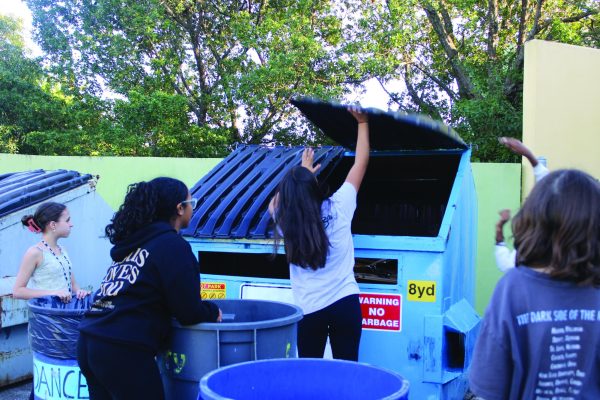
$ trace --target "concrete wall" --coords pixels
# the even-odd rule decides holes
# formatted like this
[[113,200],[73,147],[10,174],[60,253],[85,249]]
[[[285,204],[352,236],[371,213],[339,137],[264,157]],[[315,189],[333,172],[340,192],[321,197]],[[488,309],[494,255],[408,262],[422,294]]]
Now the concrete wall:
[[[221,159],[142,158],[118,157],[55,157],[0,154],[0,173],[22,171],[36,169],[69,169],[101,176],[97,188],[97,193],[115,210],[120,205],[129,184],[163,175],[180,179],[190,187],[218,163]],[[519,205],[520,193],[520,179],[521,169],[519,164],[476,164],[472,164],[478,200],[478,244],[476,270],[476,310],[482,314],[488,302],[495,284],[501,273],[496,269],[493,256],[494,234],[494,225],[498,217],[497,212],[503,208],[510,208],[516,211]]]
[[[600,50],[537,40],[526,42],[525,51],[523,109],[523,142],[532,149],[536,155],[546,157],[549,169],[570,168],[582,169],[596,177],[600,177]],[[532,186],[533,178],[529,166],[523,168],[524,174],[523,197],[527,194]]]

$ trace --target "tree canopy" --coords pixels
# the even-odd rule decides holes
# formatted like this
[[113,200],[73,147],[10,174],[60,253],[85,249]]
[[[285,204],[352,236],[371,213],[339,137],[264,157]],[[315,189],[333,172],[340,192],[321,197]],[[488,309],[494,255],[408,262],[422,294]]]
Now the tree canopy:
[[[600,23],[597,0],[386,0],[277,0],[271,1],[191,0],[26,0],[33,14],[35,37],[45,53],[43,61],[26,57],[17,27],[6,18],[0,20],[1,60],[0,105],[0,134],[10,139],[1,151],[58,154],[189,156],[193,157],[224,156],[235,143],[319,144],[327,140],[303,121],[288,101],[297,95],[342,100],[369,79],[376,79],[390,96],[389,109],[427,114],[454,127],[465,140],[475,145],[474,158],[484,161],[512,161],[511,154],[497,145],[497,136],[521,136],[522,88],[525,42],[535,38],[600,48]],[[7,87],[23,86],[16,96]],[[25,103],[35,104],[26,112]]]
[[[457,130],[466,141],[475,145],[474,157],[486,161],[509,161],[515,157],[496,143],[499,136],[521,137],[524,48],[526,40],[539,39],[592,47],[600,47],[600,23],[598,2],[594,0],[565,1],[561,0],[434,0],[389,0],[363,9],[358,31],[374,32],[373,35],[355,35],[364,39],[360,41],[360,52],[370,55],[370,73],[388,90],[391,104],[404,111],[424,113],[446,122]],[[400,80],[404,83],[402,91],[393,91],[389,82]]]
[[310,133],[294,120],[293,110],[289,103],[291,96],[306,94],[324,98],[340,97],[349,89],[343,85],[348,65],[340,58],[341,30],[339,18],[335,16],[331,2],[326,0],[283,0],[267,2],[163,0],[98,0],[93,2],[69,0],[58,3],[51,0],[30,0],[39,41],[54,66],[67,72],[94,93],[99,93],[101,81],[114,92],[128,98],[130,90],[145,97],[159,91],[179,96],[186,101],[191,120],[198,127],[228,131],[228,141],[249,143],[290,142]]

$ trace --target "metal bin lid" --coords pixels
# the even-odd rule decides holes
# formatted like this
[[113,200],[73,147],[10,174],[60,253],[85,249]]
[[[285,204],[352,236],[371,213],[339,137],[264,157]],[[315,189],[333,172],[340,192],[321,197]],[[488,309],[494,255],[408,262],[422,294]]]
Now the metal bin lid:
[[45,200],[67,191],[88,183],[92,177],[89,173],[83,175],[76,171],[64,170],[59,170],[47,171],[40,169],[28,171],[4,174],[0,175],[0,217],[4,216]]

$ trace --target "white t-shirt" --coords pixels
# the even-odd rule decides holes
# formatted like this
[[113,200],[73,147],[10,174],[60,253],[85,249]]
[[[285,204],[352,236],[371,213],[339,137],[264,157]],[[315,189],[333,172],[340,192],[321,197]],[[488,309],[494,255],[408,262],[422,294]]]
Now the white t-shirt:
[[357,192],[352,184],[345,182],[329,199],[324,201],[322,205],[322,218],[330,244],[325,266],[316,270],[302,268],[294,264],[290,264],[290,274],[291,284],[296,305],[302,308],[304,314],[312,313],[320,310],[347,296],[359,293],[359,288],[354,276],[354,249],[351,230],[351,224],[356,205]]

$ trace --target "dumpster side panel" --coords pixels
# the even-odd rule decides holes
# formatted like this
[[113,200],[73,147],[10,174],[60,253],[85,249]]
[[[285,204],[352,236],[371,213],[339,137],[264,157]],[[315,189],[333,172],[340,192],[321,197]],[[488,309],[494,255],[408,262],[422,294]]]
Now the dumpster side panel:
[[[431,329],[426,322],[426,315],[441,316],[443,300],[438,294],[442,289],[443,252],[403,251],[393,253],[398,260],[398,285],[367,284],[363,283],[359,284],[362,293],[396,293],[402,297],[401,320],[401,331],[393,332],[375,329],[363,329],[360,348],[359,361],[396,371],[406,378],[411,383],[411,391],[417,398],[428,399],[441,399],[441,386],[427,379],[430,369],[439,369],[442,362],[441,328]],[[390,254],[364,249],[356,249],[357,257],[388,258]],[[434,345],[436,340],[440,343]]]
[[448,231],[446,253],[444,269],[444,281],[448,282],[444,296],[446,303],[444,311],[463,298],[473,305],[475,300],[475,265],[477,242],[477,202],[472,171],[467,157],[461,162],[454,187],[458,190],[453,190],[447,209],[453,209],[451,227]]
[[28,309],[26,300],[13,299],[11,294],[15,279],[15,277],[2,277],[0,283],[0,387],[31,378],[32,374],[32,358],[27,333]]
[[32,355],[29,345],[27,335],[27,324],[18,324],[11,326],[5,326],[0,329],[0,386],[5,386],[28,379],[32,377]]

